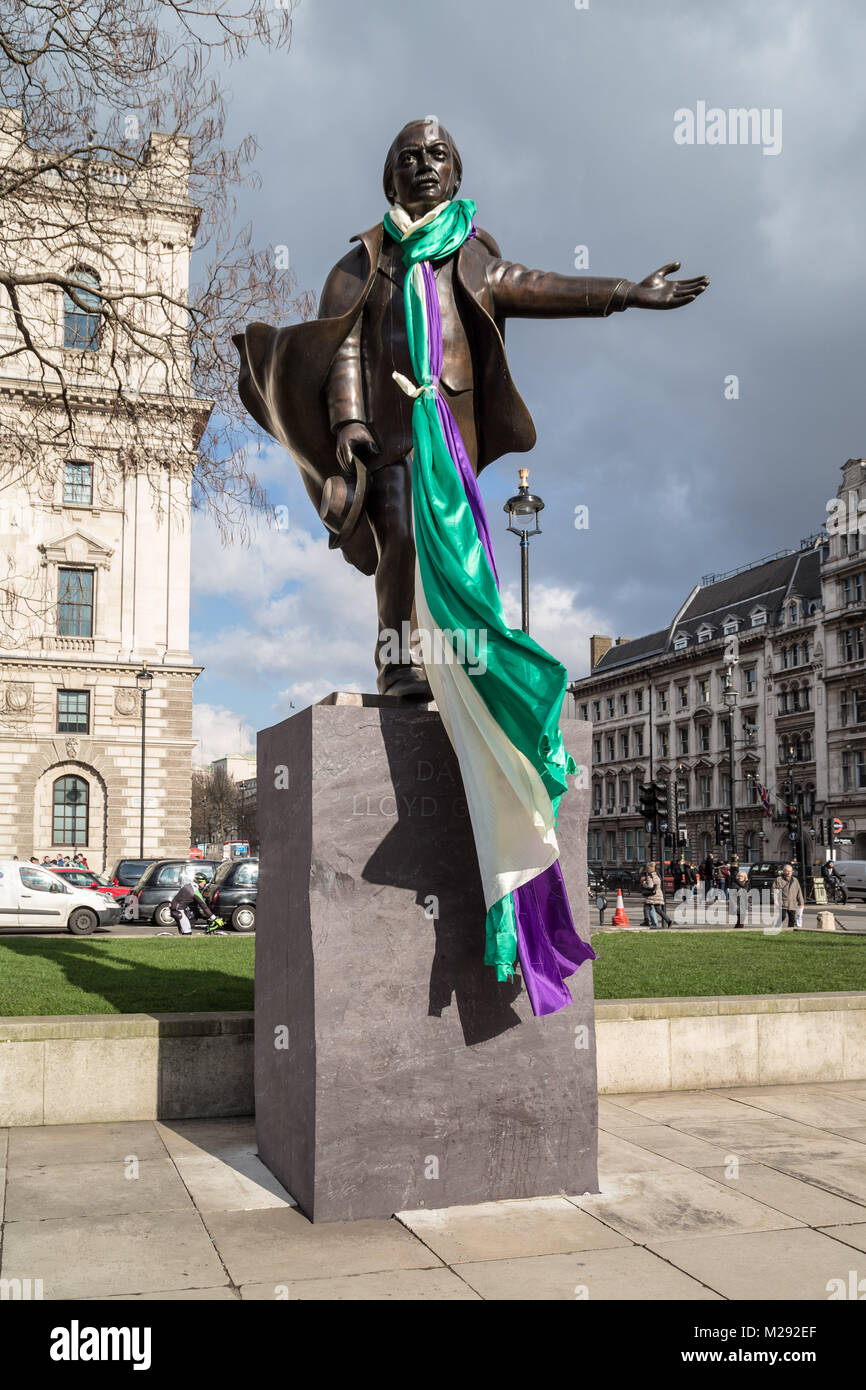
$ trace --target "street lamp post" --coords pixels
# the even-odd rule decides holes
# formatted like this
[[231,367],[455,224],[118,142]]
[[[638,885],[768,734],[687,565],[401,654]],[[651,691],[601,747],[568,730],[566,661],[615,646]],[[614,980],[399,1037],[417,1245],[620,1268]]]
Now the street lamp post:
[[545,506],[541,498],[530,493],[528,483],[529,469],[523,467],[519,472],[519,486],[517,495],[509,499],[505,504],[503,509],[509,516],[508,531],[520,536],[521,560],[522,631],[529,634],[529,541],[531,536],[541,534],[538,524],[538,514]]
[[739,859],[737,849],[737,824],[735,790],[735,755],[734,716],[738,700],[738,695],[733,683],[733,664],[727,664],[726,669],[723,697],[729,713],[729,764],[731,837],[730,842],[732,849],[729,855],[729,860],[732,876],[734,876],[739,866]]
[[147,668],[147,662],[143,660],[141,670],[136,673],[136,680],[137,686],[141,693],[141,762],[140,785],[140,837],[139,858],[144,859],[144,821],[145,799],[145,760],[146,738],[146,702],[147,694],[153,683],[153,675]]

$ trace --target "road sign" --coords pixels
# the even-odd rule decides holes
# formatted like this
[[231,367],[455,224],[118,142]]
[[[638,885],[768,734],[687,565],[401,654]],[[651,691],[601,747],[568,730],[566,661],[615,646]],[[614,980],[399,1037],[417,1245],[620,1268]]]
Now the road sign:
[[841,820],[842,819],[835,818],[832,823],[833,833],[839,835],[846,827],[846,823]]

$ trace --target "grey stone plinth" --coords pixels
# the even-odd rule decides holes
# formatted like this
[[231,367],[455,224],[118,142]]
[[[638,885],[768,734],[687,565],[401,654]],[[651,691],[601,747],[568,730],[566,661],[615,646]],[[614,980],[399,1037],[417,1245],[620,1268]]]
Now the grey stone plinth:
[[[596,1072],[591,966],[585,963],[570,981],[574,1004],[555,1015],[534,1020],[522,982],[499,984],[483,960],[485,907],[459,770],[438,713],[403,707],[313,706],[258,735],[260,874],[256,971],[255,1088],[259,1155],[310,1218],[323,1221],[381,1217],[407,1209],[596,1190]],[[578,931],[588,936],[585,860],[589,781],[585,774],[561,806],[560,835],[563,868]],[[565,725],[566,744],[584,769],[589,761],[590,725],[571,721]]]

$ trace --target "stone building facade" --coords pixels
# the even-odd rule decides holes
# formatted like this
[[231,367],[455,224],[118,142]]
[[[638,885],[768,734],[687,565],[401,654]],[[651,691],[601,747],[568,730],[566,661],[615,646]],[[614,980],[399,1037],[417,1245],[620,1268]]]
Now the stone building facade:
[[[639,807],[639,785],[653,779],[678,783],[685,853],[695,861],[718,850],[714,815],[730,806],[730,712],[724,697],[726,672],[731,658],[736,704],[733,717],[734,787],[740,859],[753,862],[791,856],[785,806],[791,769],[810,855],[822,857],[820,822],[836,816],[844,825],[835,847],[840,858],[866,858],[866,460],[848,459],[836,498],[829,501],[826,530],[793,549],[726,574],[704,576],[664,629],[637,639],[592,638],[590,675],[570,685],[575,715],[593,722],[592,810],[589,831],[589,861],[607,868],[638,865],[650,851]],[[764,815],[759,787],[769,790],[773,817]]]
[[[193,682],[198,672],[189,649],[190,532],[191,476],[188,450],[176,449],[177,429],[200,429],[208,408],[190,399],[188,419],[167,410],[153,362],[131,356],[123,387],[140,402],[159,467],[138,468],[108,387],[108,352],[88,314],[57,290],[37,306],[43,349],[64,366],[76,425],[74,446],[59,445],[38,485],[4,458],[0,511],[0,557],[4,574],[16,575],[15,610],[0,630],[0,857],[83,852],[94,870],[108,868],[117,857],[139,855],[142,708],[135,675],[145,661],[154,678],[147,700],[144,813],[144,855],[184,853],[189,849]],[[123,203],[122,176],[108,166],[88,166],[81,176],[103,181],[116,201],[112,242],[95,248],[62,236],[49,240],[58,268],[95,275],[103,285],[169,285],[175,298],[185,299],[197,214],[186,194],[189,165],[186,150],[152,135],[149,148],[149,196]],[[0,422],[20,422],[34,391],[25,354],[6,356],[0,365]],[[0,346],[14,346],[17,331],[8,305],[0,305]],[[171,371],[190,373],[182,344],[173,343]],[[3,112],[0,142],[14,132],[15,113]],[[167,323],[165,338],[182,330]]]

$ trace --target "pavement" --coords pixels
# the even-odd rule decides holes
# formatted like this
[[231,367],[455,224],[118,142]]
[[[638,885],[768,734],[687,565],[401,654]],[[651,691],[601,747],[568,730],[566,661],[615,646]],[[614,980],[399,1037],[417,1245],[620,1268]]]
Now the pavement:
[[866,1080],[804,1085],[622,1095],[600,1098],[600,1192],[399,1213],[393,1219],[311,1225],[257,1157],[253,1120],[141,1122],[0,1130],[0,1279],[41,1280],[45,1300],[570,1300],[814,1300],[862,1296],[866,1273]]
[[[822,905],[808,904],[805,909],[801,931],[819,931],[818,912],[832,912],[836,919],[836,930],[841,933],[866,934],[866,901],[856,900],[844,905]],[[612,920],[617,903],[616,893],[608,893],[608,906],[603,915],[603,922],[599,923],[599,913],[594,903],[590,903],[590,926],[593,933],[599,930],[651,930],[643,924],[643,899],[624,894],[623,902],[629,921],[629,927],[614,927]],[[699,908],[683,921],[677,921],[673,929],[681,931],[735,931],[733,924],[702,920]],[[766,931],[768,922],[776,922],[775,912],[766,907],[763,911],[768,920],[762,920],[762,910],[758,909],[744,915],[744,924],[747,929]],[[667,911],[673,919],[676,907],[669,894],[667,902]]]

